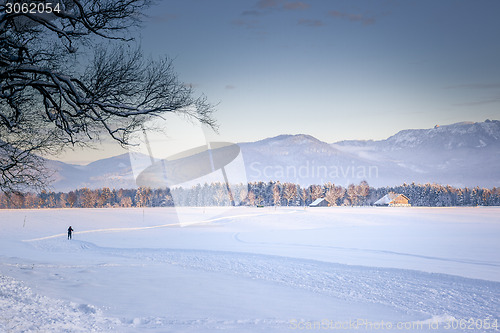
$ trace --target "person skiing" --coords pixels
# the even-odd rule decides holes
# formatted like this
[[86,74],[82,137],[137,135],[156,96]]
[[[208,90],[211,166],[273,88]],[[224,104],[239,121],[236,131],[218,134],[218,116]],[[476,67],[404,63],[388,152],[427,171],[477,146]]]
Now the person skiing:
[[69,226],[68,231],[68,239],[72,239],[72,234],[73,230],[71,226]]

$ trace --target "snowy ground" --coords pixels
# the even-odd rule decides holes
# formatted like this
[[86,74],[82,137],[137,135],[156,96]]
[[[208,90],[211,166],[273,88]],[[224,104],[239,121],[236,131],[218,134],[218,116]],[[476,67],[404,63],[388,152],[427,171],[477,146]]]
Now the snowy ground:
[[[495,321],[500,319],[500,208],[338,208],[236,208],[232,209],[202,208],[9,210],[0,210],[0,332],[209,332],[222,330],[228,332],[249,332],[340,331],[371,332],[397,331],[402,332],[495,332]],[[68,241],[64,232],[70,224],[75,229],[74,240]],[[181,213],[184,223],[178,224],[177,212]]]

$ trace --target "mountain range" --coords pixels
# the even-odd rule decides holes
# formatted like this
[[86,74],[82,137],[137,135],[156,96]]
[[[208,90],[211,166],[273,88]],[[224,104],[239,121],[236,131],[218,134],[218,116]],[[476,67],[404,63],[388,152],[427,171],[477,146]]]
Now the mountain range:
[[[282,135],[253,142],[239,143],[246,173],[247,181],[261,181],[278,180],[282,182],[294,182],[304,186],[329,182],[344,186],[366,180],[371,186],[378,187],[399,185],[405,182],[447,184],[459,187],[500,187],[500,120],[487,120],[483,122],[463,122],[426,129],[411,129],[403,130],[384,140],[351,140],[332,143],[326,143],[306,134],[290,135]],[[67,191],[82,187],[97,188],[105,187],[116,188],[137,188],[133,174],[131,162],[128,153],[96,161],[84,166],[74,165],[56,161],[49,161],[49,166],[55,170],[53,188],[57,191]]]

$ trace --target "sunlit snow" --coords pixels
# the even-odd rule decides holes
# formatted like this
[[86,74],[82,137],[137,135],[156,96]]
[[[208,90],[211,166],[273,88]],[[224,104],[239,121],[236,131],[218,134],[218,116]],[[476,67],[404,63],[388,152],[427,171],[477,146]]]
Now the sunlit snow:
[[[222,330],[229,332],[253,332],[322,331],[313,325],[333,330],[336,325],[359,323],[357,329],[351,326],[350,330],[358,332],[386,330],[388,322],[394,331],[415,331],[449,332],[445,323],[471,319],[491,323],[500,315],[500,208],[379,208],[371,207],[299,208],[223,208],[187,208],[6,210],[0,211],[0,331],[15,332],[33,331],[72,332],[208,332]],[[176,217],[179,210],[193,222],[180,225]],[[66,230],[70,224],[75,231],[73,240],[67,240]],[[474,332],[494,332],[490,329],[475,329]]]

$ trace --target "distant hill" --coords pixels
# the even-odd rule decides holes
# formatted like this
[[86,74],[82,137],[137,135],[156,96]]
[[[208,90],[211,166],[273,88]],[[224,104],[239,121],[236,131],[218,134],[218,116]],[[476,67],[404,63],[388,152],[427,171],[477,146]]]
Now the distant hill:
[[94,188],[108,187],[113,188],[134,188],[136,186],[128,153],[117,156],[99,160],[84,166],[69,164],[57,161],[50,161],[49,166],[57,172],[53,177],[54,181],[52,185],[56,191],[68,191],[83,187]]
[[[500,186],[500,121],[495,120],[482,122],[464,122],[427,129],[413,129],[403,130],[384,140],[375,141],[371,140],[363,141],[354,140],[331,143],[323,142],[309,135],[283,135],[254,142],[239,143],[244,161],[248,181],[264,181],[275,180],[293,182],[305,185],[330,182],[344,186],[366,180],[371,186],[380,187],[415,182],[425,183],[427,182],[472,187],[476,186],[487,187]],[[50,165],[57,171],[53,185],[55,190],[66,191],[82,187],[97,188],[105,186],[117,188],[129,188],[136,187],[128,154],[96,161],[86,166],[80,166],[51,161]]]
[[[433,182],[461,186],[478,186],[491,187],[500,185],[500,120],[488,121],[478,123],[464,122],[427,129],[403,130],[385,140],[375,141],[343,141],[332,144],[333,147],[377,163],[381,161],[387,161],[404,169],[404,175],[401,180],[420,182]],[[393,183],[385,172],[381,176],[382,185]]]

